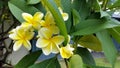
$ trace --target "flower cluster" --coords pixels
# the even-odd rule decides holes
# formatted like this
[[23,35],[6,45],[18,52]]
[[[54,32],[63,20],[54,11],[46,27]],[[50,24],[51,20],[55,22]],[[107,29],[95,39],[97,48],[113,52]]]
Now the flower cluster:
[[[72,52],[74,49],[70,47],[69,42],[68,43],[65,47],[61,46],[64,41],[64,36],[60,35],[60,31],[56,24],[56,23],[53,16],[52,15],[50,11],[47,11],[46,15],[44,16],[45,15],[41,12],[36,12],[33,17],[31,14],[26,13],[22,13],[22,16],[25,21],[26,22],[24,22],[19,26],[18,26],[14,29],[9,32],[10,33],[9,37],[14,40],[13,50],[16,51],[23,45],[23,46],[29,50],[31,49],[31,43],[29,41],[33,38],[35,33],[33,32],[36,31],[38,32],[37,38],[38,38],[36,43],[36,47],[41,48],[43,52],[45,55],[49,55],[50,53],[54,53],[56,54],[60,52],[61,56],[64,58],[70,58],[73,54],[73,52]],[[63,20],[66,21],[68,18],[68,14],[63,12],[61,8],[59,8],[59,10],[62,16],[63,16]]]

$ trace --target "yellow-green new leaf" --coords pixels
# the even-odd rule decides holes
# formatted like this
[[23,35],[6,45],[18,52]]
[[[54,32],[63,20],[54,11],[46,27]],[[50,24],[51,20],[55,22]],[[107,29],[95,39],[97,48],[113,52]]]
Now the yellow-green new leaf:
[[78,43],[83,46],[87,48],[91,49],[95,51],[102,51],[102,49],[100,41],[93,35],[85,35],[87,36],[82,36],[84,37],[80,38]]
[[74,55],[70,58],[69,67],[70,68],[84,68],[82,67],[83,65],[82,60],[80,56],[78,55]]

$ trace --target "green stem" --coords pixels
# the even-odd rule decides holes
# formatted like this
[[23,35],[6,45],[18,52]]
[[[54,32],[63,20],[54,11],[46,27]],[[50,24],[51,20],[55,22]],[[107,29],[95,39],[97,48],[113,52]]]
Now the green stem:
[[104,0],[102,5],[103,11],[105,11],[107,6],[107,4],[109,0]]

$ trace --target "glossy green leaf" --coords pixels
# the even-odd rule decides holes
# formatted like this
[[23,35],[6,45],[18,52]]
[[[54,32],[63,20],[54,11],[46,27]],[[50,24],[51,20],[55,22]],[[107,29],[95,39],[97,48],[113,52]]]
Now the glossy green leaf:
[[42,0],[42,2],[46,5],[53,15],[53,16],[55,19],[56,23],[59,28],[61,33],[65,38],[65,42],[64,42],[66,46],[68,38],[67,33],[67,32],[66,28],[65,23],[59,11],[57,6],[53,0]]
[[35,4],[40,3],[40,0],[27,0],[27,3],[30,4]]
[[24,12],[31,13],[29,14],[34,14],[35,12],[39,11],[39,10],[32,6],[28,6],[26,2],[24,1],[26,0],[10,0],[8,3],[9,8],[12,13],[20,22],[24,22],[24,21],[21,14]]
[[35,62],[41,54],[43,52],[40,50],[38,51],[36,51],[29,54],[24,57],[16,64],[14,68],[27,68],[35,63]]
[[102,45],[102,48],[106,57],[108,60],[112,65],[114,67],[115,62],[117,54],[117,51],[115,47],[109,34],[106,30],[102,30],[104,31],[99,32],[96,34],[100,41]]
[[61,68],[59,63],[56,57],[55,57],[47,60],[45,60],[39,63],[33,65],[28,68]]
[[117,27],[109,29],[109,33],[111,34],[113,38],[115,38],[118,43],[120,43],[120,27]]
[[70,60],[69,64],[69,68],[82,68],[83,64],[81,57],[78,55],[74,55],[70,58],[69,62]]
[[89,19],[87,20],[86,20],[82,22],[77,25],[76,26],[76,31],[71,34],[72,35],[87,35],[98,32],[99,31],[104,29],[116,27],[120,25],[120,22],[114,19],[108,19],[107,21],[103,19],[104,20],[100,19]]
[[78,42],[80,45],[93,50],[96,51],[102,51],[102,49],[100,41],[93,35],[88,35],[81,37]]
[[77,55],[78,53],[81,57],[84,64],[91,65],[96,65],[94,60],[91,54],[88,50],[88,49],[80,47],[78,47],[77,50]]

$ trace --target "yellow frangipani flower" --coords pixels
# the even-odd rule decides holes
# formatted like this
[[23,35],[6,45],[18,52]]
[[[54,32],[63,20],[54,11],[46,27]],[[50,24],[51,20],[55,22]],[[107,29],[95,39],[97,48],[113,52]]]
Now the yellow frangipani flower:
[[27,26],[32,25],[33,28],[38,30],[38,28],[39,30],[41,26],[40,23],[41,22],[44,20],[40,20],[43,18],[44,14],[40,12],[36,12],[33,17],[31,14],[26,13],[22,13],[22,15],[23,19],[27,22],[23,22],[22,25],[23,26]]
[[67,44],[67,46],[63,47],[60,48],[60,54],[62,57],[63,58],[67,58],[67,59],[71,57],[73,54],[73,52],[71,52],[75,49],[71,47],[70,48],[70,44]]
[[22,45],[29,50],[31,49],[31,43],[28,41],[31,40],[33,38],[34,34],[33,30],[32,32],[31,29],[26,28],[28,27],[17,26],[19,27],[15,27],[17,28],[10,31],[10,33],[9,38],[13,39],[15,43],[14,42],[13,49],[15,51],[17,51]]
[[59,33],[59,29],[55,24],[54,18],[53,18],[52,14],[48,11],[45,16],[45,21],[40,22],[42,27],[45,28],[50,29],[48,30],[52,30],[50,31],[54,33],[54,34],[58,34]]
[[49,55],[51,53],[58,53],[59,51],[59,45],[61,45],[64,40],[64,37],[60,35],[54,36],[53,35],[51,31],[46,28],[41,28],[40,38],[38,39],[36,45],[38,48],[42,48],[42,50],[45,55]]
[[69,17],[69,15],[68,14],[63,12],[62,8],[58,7],[60,8],[58,8],[65,22],[66,21],[67,21]]

